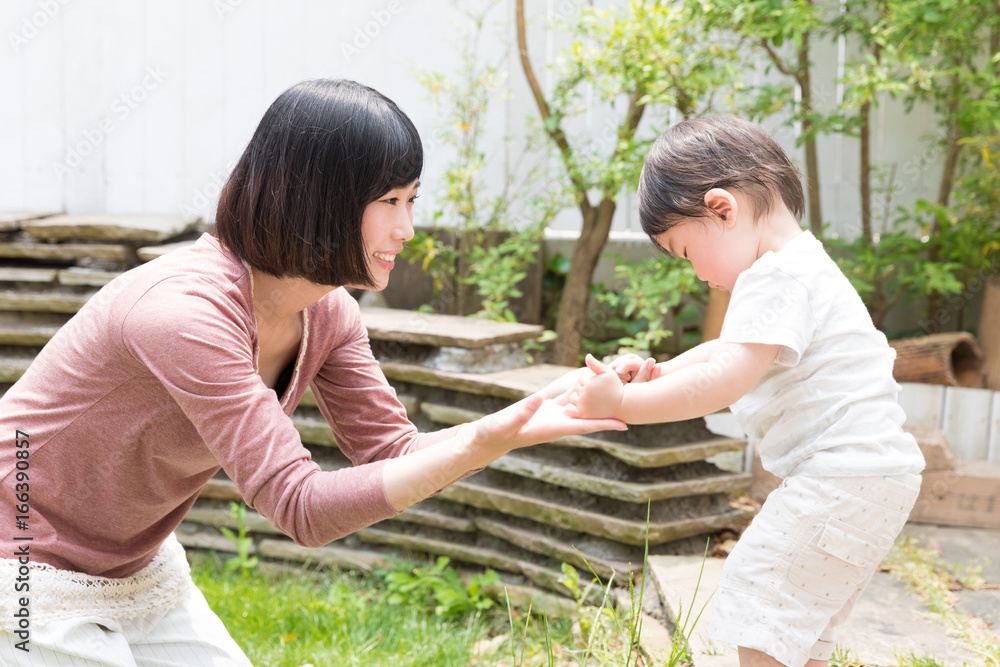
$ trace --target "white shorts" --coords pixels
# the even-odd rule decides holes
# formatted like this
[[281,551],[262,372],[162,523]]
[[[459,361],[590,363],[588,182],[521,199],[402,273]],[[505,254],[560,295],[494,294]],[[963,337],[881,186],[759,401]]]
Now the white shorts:
[[56,621],[32,628],[27,652],[15,647],[21,638],[8,632],[0,632],[0,665],[14,667],[252,667],[250,662],[195,586],[191,584],[184,600],[167,611],[122,621],[93,616]]
[[842,478],[790,477],[773,492],[725,562],[708,627],[708,638],[764,652],[788,667],[802,667],[809,659],[828,660],[835,644],[835,630],[849,615],[857,599],[892,546],[903,527],[920,491],[920,475],[907,474],[898,476]]

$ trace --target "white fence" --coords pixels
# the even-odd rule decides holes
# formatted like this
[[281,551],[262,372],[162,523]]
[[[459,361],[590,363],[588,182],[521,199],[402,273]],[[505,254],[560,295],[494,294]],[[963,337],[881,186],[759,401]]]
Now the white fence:
[[925,384],[904,383],[898,398],[907,415],[907,426],[938,428],[946,434],[950,448],[957,460],[986,460],[1000,462],[1000,392],[983,389],[975,389]]
[[[465,3],[424,0],[4,0],[0,10],[0,210],[148,213],[174,213],[211,218],[218,189],[267,106],[280,91],[307,77],[348,77],[370,84],[394,99],[414,120],[428,145],[424,195],[417,213],[427,223],[435,209],[435,188],[450,156],[433,141],[441,119],[418,80],[417,70],[455,72]],[[514,0],[501,0],[479,45],[484,62],[506,64],[510,96],[496,95],[483,142],[493,183],[514,163],[525,142],[525,119],[535,114],[515,49]],[[896,165],[894,205],[934,196],[941,155],[929,139],[935,130],[932,112],[923,108],[905,116],[899,104],[889,101],[878,107],[873,143],[876,161]],[[845,235],[859,229],[857,141],[841,137],[823,138],[820,143],[824,214]],[[545,28],[544,15],[571,15],[585,0],[528,0],[530,46],[538,74],[550,85],[564,37]],[[822,107],[837,100],[836,72],[846,56],[842,45],[827,41],[814,48],[816,98]],[[578,129],[596,137],[612,126],[617,114],[596,104],[580,121]],[[631,196],[625,194],[614,224],[617,230],[637,229]],[[769,123],[781,142],[798,159],[794,130]],[[570,210],[556,222],[557,229],[578,229],[578,214]],[[644,119],[644,126],[650,133],[668,125],[668,117]]]

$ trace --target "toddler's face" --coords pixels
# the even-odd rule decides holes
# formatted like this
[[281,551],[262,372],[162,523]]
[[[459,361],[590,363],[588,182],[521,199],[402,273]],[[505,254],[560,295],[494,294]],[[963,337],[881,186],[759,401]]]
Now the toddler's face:
[[692,218],[680,222],[655,238],[659,245],[675,256],[690,260],[700,280],[708,283],[710,287],[731,291],[740,273],[749,268],[757,258],[757,245],[752,222],[737,220],[732,225],[715,218]]

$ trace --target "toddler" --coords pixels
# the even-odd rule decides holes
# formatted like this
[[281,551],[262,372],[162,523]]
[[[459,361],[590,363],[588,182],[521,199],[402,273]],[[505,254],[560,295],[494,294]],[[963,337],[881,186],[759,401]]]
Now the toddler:
[[640,177],[638,204],[642,228],[662,251],[691,261],[700,279],[732,293],[719,340],[708,341],[665,363],[633,362],[631,372],[623,374],[623,359],[609,369],[588,355],[589,369],[560,399],[570,417],[617,418],[632,424],[677,421],[707,415],[728,406],[761,456],[764,468],[783,479],[726,560],[707,636],[739,646],[740,665],[825,666],[835,643],[834,629],[842,623],[900,532],[918,495],[924,460],[914,438],[901,429],[905,416],[896,399],[899,387],[892,377],[894,353],[873,324],[860,298],[815,237],[797,224],[805,204],[802,187],[794,167],[774,140],[757,125],[731,117],[710,117],[679,123],[662,134],[651,148]]

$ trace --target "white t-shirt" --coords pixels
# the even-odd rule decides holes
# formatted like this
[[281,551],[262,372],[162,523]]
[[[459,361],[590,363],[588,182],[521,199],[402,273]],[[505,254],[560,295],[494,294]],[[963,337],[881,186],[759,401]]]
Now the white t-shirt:
[[913,437],[901,429],[905,416],[896,398],[900,388],[891,375],[896,352],[888,346],[885,336],[875,328],[862,300],[817,239],[810,232],[802,232],[778,252],[767,252],[737,278],[720,337],[723,342],[780,344],[780,353],[757,385],[731,407],[732,412],[759,452],[765,469],[782,478],[794,475],[823,476],[855,476],[918,473],[924,468],[924,459]]

